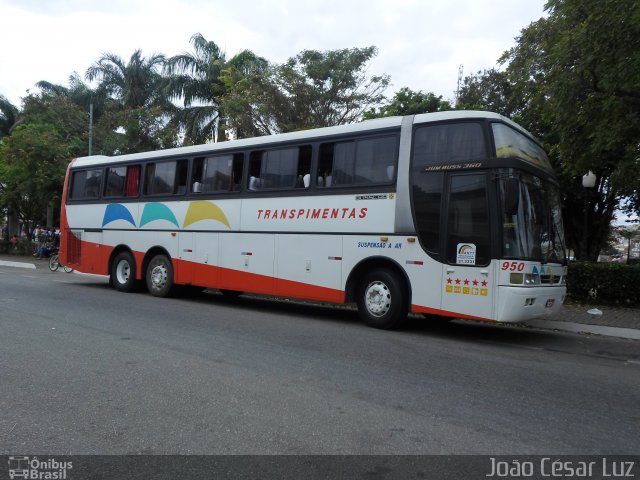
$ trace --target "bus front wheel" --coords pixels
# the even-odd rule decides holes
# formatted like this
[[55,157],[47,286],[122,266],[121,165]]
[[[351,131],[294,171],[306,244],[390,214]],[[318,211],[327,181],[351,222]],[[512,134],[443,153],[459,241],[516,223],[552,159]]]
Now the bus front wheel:
[[167,256],[161,254],[153,257],[147,269],[146,276],[146,282],[148,290],[153,296],[161,297],[165,297],[169,295],[173,286],[173,267],[171,261]]
[[123,292],[130,292],[134,290],[136,282],[136,266],[134,257],[130,253],[125,251],[118,254],[114,259],[111,265],[110,279],[111,283],[116,290]]
[[366,274],[361,281],[357,299],[358,312],[363,320],[372,327],[384,329],[396,329],[407,319],[407,295],[402,281],[397,274],[390,270],[384,269],[377,269]]

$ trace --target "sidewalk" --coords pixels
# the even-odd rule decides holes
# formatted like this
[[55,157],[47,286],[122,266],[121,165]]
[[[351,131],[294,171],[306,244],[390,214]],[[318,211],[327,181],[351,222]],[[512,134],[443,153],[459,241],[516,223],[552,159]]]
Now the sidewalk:
[[[565,331],[577,333],[586,333],[640,340],[640,308],[628,308],[604,306],[584,305],[570,302],[564,305],[560,313],[548,319],[527,321],[526,325],[536,328]],[[48,269],[48,259],[42,259],[6,254],[0,254],[0,267],[9,267],[27,269]],[[599,310],[602,314],[597,314],[594,309]]]
[[565,304],[558,314],[548,319],[534,320],[525,323],[531,327],[565,331],[577,333],[585,333],[640,340],[640,308],[630,308],[606,306],[585,305],[570,302]]

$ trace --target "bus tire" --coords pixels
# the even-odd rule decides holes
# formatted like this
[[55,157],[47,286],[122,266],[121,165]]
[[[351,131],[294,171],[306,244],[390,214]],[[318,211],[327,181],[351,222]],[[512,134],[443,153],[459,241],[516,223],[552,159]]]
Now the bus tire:
[[145,277],[148,290],[151,295],[159,297],[165,297],[170,294],[173,286],[173,268],[171,260],[161,253],[152,258],[148,266]]
[[366,324],[375,328],[386,329],[394,329],[400,327],[407,317],[407,295],[402,281],[396,273],[387,269],[376,269],[364,275],[361,281],[357,296],[357,303],[359,315]]
[[136,283],[136,265],[134,257],[128,251],[123,251],[116,256],[112,262],[110,274],[110,282],[115,289],[122,292],[131,292],[135,289]]

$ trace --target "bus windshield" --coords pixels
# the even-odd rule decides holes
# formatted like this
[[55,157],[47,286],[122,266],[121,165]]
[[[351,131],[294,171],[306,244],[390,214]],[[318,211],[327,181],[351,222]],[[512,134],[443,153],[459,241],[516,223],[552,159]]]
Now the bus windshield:
[[[516,192],[507,193],[509,180],[513,180],[514,171],[501,175],[500,190],[502,209],[503,237],[503,256],[507,259],[518,259],[539,261],[543,263],[566,263],[566,253],[563,227],[561,218],[560,195],[558,187],[550,182],[544,180],[529,173],[519,172]],[[514,199],[508,200],[509,196],[513,195]],[[506,204],[512,203],[511,208]]]

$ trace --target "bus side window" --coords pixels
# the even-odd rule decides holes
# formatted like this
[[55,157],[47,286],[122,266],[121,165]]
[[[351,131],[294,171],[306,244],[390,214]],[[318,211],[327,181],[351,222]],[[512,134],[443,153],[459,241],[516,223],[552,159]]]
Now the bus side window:
[[396,136],[386,136],[360,140],[357,143],[354,173],[354,180],[356,184],[381,184],[388,183],[393,180],[395,163],[398,153],[398,144]]
[[191,190],[192,193],[201,193],[203,184],[204,174],[204,167],[205,159],[201,157],[194,159],[192,167]]
[[353,173],[355,161],[355,142],[349,141],[350,142],[330,143],[325,143],[320,146],[319,155],[317,185],[321,187],[343,186],[348,185],[353,183]]
[[349,141],[321,144],[319,151],[317,185],[321,187],[348,186],[348,185],[387,184],[393,181],[395,177],[395,168],[398,151],[398,141],[396,135],[389,135],[380,137],[367,138],[355,141]]
[[311,146],[301,146],[299,150],[297,175],[296,188],[309,188],[310,184],[311,160],[312,154],[312,150]]
[[71,199],[97,199],[100,195],[100,188],[102,181],[102,169],[95,169],[93,170],[86,170],[74,172],[72,178],[70,196]]
[[106,177],[104,193],[105,197],[119,197],[124,196],[126,184],[127,166],[123,167],[111,167],[106,169]]
[[416,223],[421,241],[424,247],[428,252],[437,257],[440,252],[440,237],[441,231],[440,224],[442,204],[442,195],[444,174],[441,172],[424,172],[420,170],[414,170],[413,177],[413,204],[415,213]]
[[191,191],[194,193],[219,193],[237,191],[236,177],[241,178],[242,170],[243,154],[229,154],[227,155],[221,155],[204,158],[195,158],[193,166],[193,171],[191,181]]
[[249,164],[249,177],[248,188],[253,191],[264,189],[288,189],[304,187],[304,176],[310,174],[311,152],[311,146],[301,146],[281,149],[251,152]]
[[144,193],[147,195],[170,195],[174,192],[174,188],[176,184],[176,161],[169,161],[167,162],[154,162],[146,164],[145,176]]
[[120,167],[111,167],[107,169],[104,193],[105,197],[137,197],[139,193],[140,165],[131,165]]
[[175,183],[173,194],[180,195],[184,195],[187,190],[188,160],[179,160],[176,162]]

